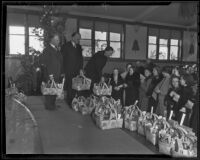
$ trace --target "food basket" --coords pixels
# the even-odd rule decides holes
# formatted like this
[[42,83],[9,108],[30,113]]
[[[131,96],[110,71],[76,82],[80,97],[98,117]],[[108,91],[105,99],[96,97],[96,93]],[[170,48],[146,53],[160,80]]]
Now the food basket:
[[154,118],[154,122],[153,125],[150,125],[145,128],[145,132],[147,141],[148,141],[154,145],[157,145],[158,144],[159,136],[159,131],[164,128],[164,124],[163,124],[165,120],[161,118],[159,120],[159,117],[155,114],[153,114]]
[[73,78],[72,81],[72,89],[79,91],[88,90],[90,90],[91,83],[91,79],[87,78],[84,76],[82,76],[78,75],[78,76]]
[[105,82],[103,83],[96,84],[95,82],[93,89],[94,94],[99,96],[102,95],[109,95],[109,97],[112,93],[112,86],[110,85],[108,86]]
[[180,126],[179,125],[176,129],[180,131],[180,136],[177,136],[173,139],[175,139],[174,148],[172,150],[172,156],[175,157],[197,157],[197,147],[196,145],[197,141],[197,137],[193,135],[188,134],[188,133],[185,129]]
[[18,94],[18,90],[15,86],[15,84],[12,84],[10,88],[6,88],[6,90],[5,91],[7,96],[11,96],[17,94]]
[[63,97],[64,99],[64,93],[63,89],[65,80],[65,78],[63,78],[62,83],[55,83],[53,76],[54,75],[50,75],[50,81],[47,83],[42,82],[41,87],[41,91],[43,95],[57,95],[57,97],[62,99]]
[[164,128],[159,131],[159,140],[158,142],[159,152],[167,155],[171,155],[171,152],[174,145],[174,139],[172,138],[171,129],[169,123],[167,121],[163,121],[164,123]]
[[118,115],[116,109],[114,107],[103,104],[101,104],[99,103],[97,107],[95,109],[95,116],[94,116],[96,124],[99,128],[103,130],[108,129],[118,128],[122,128],[123,123],[123,119],[119,116]]
[[77,96],[73,98],[72,103],[72,109],[76,111],[80,111],[82,108],[86,107],[85,102],[86,101],[85,97],[82,96],[78,97]]
[[129,106],[125,111],[124,116],[124,127],[129,130],[132,131],[137,131],[137,124],[138,118],[140,113],[138,112],[141,112],[137,105],[137,101],[138,102],[137,100],[134,105]]
[[137,126],[137,130],[138,134],[145,136],[145,127],[146,115],[146,111],[142,111],[138,113],[140,113],[140,115],[138,119]]

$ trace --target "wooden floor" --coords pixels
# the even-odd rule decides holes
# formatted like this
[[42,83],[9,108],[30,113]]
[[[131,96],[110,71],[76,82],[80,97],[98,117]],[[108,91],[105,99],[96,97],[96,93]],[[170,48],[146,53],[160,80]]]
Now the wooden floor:
[[44,109],[43,101],[43,97],[28,97],[28,107],[34,116],[38,124],[44,150],[44,154],[149,154],[158,154],[157,148],[151,145],[141,136],[136,133],[121,129],[102,130],[96,127],[90,115],[84,116],[79,113],[74,111],[67,106],[65,102],[61,101],[56,102],[61,106],[58,110],[53,111],[49,111]]

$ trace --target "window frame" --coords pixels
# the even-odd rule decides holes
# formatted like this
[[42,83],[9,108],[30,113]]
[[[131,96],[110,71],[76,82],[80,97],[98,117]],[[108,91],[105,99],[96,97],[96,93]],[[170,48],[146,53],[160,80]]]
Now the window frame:
[[[42,36],[30,35],[29,33],[29,29],[32,28],[38,28],[36,27],[28,26],[28,50],[30,46],[30,37],[34,37],[45,38]],[[42,41],[43,45],[44,48],[44,41]],[[43,33],[44,35],[44,30]],[[42,29],[41,27],[40,29]],[[41,52],[42,52],[42,51],[41,50]]]
[[[7,52],[8,56],[11,56],[16,57],[26,55],[26,26],[24,25],[25,26],[19,25],[8,25],[7,38],[8,36],[8,54]],[[11,50],[10,47],[10,36],[13,36],[11,35],[23,36],[24,38],[24,54],[13,54],[9,51]],[[11,26],[18,27],[24,27],[24,34],[10,34],[10,28]]]
[[[99,30],[96,30],[95,25],[96,22],[100,22],[107,23],[108,25],[108,31],[106,31],[106,40],[99,40],[102,41],[106,41],[108,46],[109,44],[110,46],[110,42],[119,42],[120,44],[120,56],[119,58],[111,57],[110,56],[109,60],[123,60],[123,57],[124,49],[122,49],[123,44],[121,43],[126,43],[123,40],[122,35],[123,37],[124,28],[124,24],[122,24],[114,22],[110,22],[101,20],[85,19],[79,19],[78,17],[77,21],[78,21],[77,25],[78,23],[78,30],[80,33],[80,29],[84,29],[85,28],[80,26],[80,21],[91,21],[93,25],[92,24],[92,28],[90,28],[92,31],[92,40],[91,38],[92,42],[91,44],[92,50],[92,57],[95,53],[95,40],[96,42],[95,35],[95,31],[97,31]],[[121,29],[121,33],[117,33],[120,34],[120,41],[116,41],[110,40],[110,33],[116,33],[111,31],[110,30],[110,24],[117,24],[121,25],[122,31]],[[90,57],[85,57],[84,55],[84,59],[90,59]]]
[[[160,29],[164,29],[163,28],[153,27],[149,26],[148,28],[147,35],[147,51],[146,58],[151,60],[155,62],[182,62],[182,58],[183,54],[182,52],[183,50],[182,43],[183,35],[183,31],[181,30],[175,30],[180,32],[180,39],[176,38],[174,38],[171,36],[172,30],[173,30],[175,29],[171,29],[166,27],[165,29],[169,30],[170,32],[170,34],[168,38],[166,38],[160,37]],[[160,46],[164,45],[159,43],[160,39],[166,39],[168,40],[167,47],[168,48],[167,59],[159,59],[159,52]],[[153,59],[149,58],[148,51],[149,53],[149,45],[153,45],[151,44],[156,45],[156,59]],[[170,57],[171,46],[175,46],[178,47],[177,60],[171,60]],[[149,29],[152,28],[153,28],[158,30],[158,34],[157,36],[153,35],[150,35],[149,33]],[[155,36],[156,38],[156,44],[152,43],[149,42],[149,37],[151,36]],[[171,40],[174,39],[178,40],[178,45],[171,45]]]
[[[33,36],[34,35],[29,35],[29,27],[37,27],[37,25],[35,26],[30,26],[28,23],[28,18],[30,15],[34,15],[40,17],[40,13],[33,12],[27,13],[22,11],[21,13],[20,11],[15,13],[21,14],[26,17],[25,18],[24,25],[16,25],[8,24],[7,22],[6,26],[7,30],[6,28],[6,38],[7,36],[6,40],[7,42],[5,52],[6,50],[5,56],[11,58],[20,58],[22,56],[26,55],[30,55],[29,52],[29,36]],[[24,32],[25,40],[25,54],[11,54],[10,51],[10,40],[9,27],[12,26],[20,26],[25,27],[25,34]],[[16,12],[7,12],[7,14],[11,13],[11,14]]]

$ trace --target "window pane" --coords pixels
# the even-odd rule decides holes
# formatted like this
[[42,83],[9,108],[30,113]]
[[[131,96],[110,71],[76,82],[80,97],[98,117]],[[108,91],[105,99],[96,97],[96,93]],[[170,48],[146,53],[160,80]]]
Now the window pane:
[[38,51],[42,52],[44,48],[43,41],[39,40],[39,37],[35,36],[29,36],[29,47],[31,47]]
[[91,40],[82,40],[81,38],[80,43],[80,45],[83,46],[91,46]]
[[25,27],[21,26],[9,26],[9,34],[25,34]]
[[178,47],[175,46],[171,46],[170,49],[170,60],[178,60]]
[[96,40],[95,43],[95,53],[98,51],[104,50],[105,49],[107,45],[107,41],[102,41]]
[[120,34],[118,33],[114,33],[110,32],[110,41],[120,41]]
[[80,32],[82,40],[83,39],[91,39],[92,35],[91,37],[91,31],[92,33],[91,29],[86,29],[80,28]]
[[151,45],[151,43],[148,47],[148,58],[151,59],[156,59],[156,45]]
[[113,47],[114,51],[113,55],[110,57],[115,58],[120,58],[121,49],[120,42],[110,42],[110,46]]
[[171,39],[171,45],[177,45],[178,47],[178,40],[174,39]]
[[10,54],[25,54],[25,36],[21,35],[10,35],[9,39],[11,40],[9,42],[10,46]]
[[156,41],[157,37],[155,36],[149,36],[149,43],[153,44],[151,43],[156,44]]
[[82,53],[84,57],[91,57],[92,55],[92,50],[91,46],[82,46]]
[[167,39],[160,39],[159,42],[161,44],[167,45],[168,41]]
[[160,46],[159,49],[159,59],[162,60],[167,60],[168,47],[166,46]]
[[29,35],[36,36],[43,36],[44,32],[45,31],[41,28],[29,27]]
[[106,40],[106,32],[95,31],[95,39],[98,40]]

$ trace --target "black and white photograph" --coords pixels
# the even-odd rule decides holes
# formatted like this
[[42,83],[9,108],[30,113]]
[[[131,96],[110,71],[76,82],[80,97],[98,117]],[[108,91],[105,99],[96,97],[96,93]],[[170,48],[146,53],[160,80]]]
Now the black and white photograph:
[[16,155],[22,156],[31,155],[37,159],[50,157],[54,155],[73,156],[86,159],[102,157],[105,159],[119,156],[133,158],[145,157],[179,158],[198,158],[199,118],[199,25],[199,1],[167,1],[159,2],[155,1],[119,2],[112,1],[84,2],[79,1],[61,2],[52,1],[46,2],[27,1],[9,2],[4,0],[2,4],[1,29],[1,60],[3,68],[1,72],[2,85],[1,119],[3,156],[4,158]]

